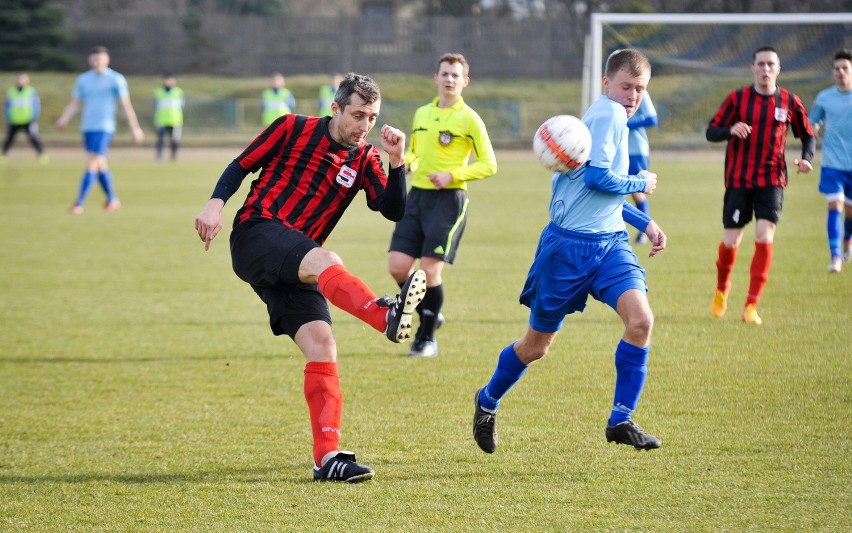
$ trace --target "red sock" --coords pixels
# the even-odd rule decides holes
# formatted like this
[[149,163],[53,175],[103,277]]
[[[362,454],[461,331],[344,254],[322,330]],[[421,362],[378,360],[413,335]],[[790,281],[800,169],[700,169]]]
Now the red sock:
[[773,243],[769,242],[761,243],[755,242],[755,252],[750,269],[750,284],[747,298],[746,305],[750,304],[757,305],[762,292],[768,279],[768,275],[772,260]]
[[353,275],[342,265],[333,265],[322,272],[318,277],[318,287],[321,292],[332,304],[365,322],[380,332],[384,332],[387,326],[386,314],[388,309],[375,305],[377,297],[360,279]]
[[322,458],[328,453],[339,449],[340,425],[342,410],[342,395],[340,389],[336,363],[330,362],[308,362],[305,367],[304,374],[304,394],[308,404],[313,436],[313,453],[315,464],[320,467]]
[[724,242],[720,242],[718,249],[718,259],[716,263],[717,269],[717,290],[724,292],[726,295],[729,291],[731,286],[730,280],[731,274],[736,258],[737,248],[727,248]]

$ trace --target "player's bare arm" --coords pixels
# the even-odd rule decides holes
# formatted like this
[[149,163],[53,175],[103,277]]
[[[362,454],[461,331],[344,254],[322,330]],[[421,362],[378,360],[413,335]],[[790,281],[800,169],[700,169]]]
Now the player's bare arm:
[[68,105],[64,110],[60,117],[56,120],[55,126],[60,129],[66,127],[72,117],[78,112],[80,107],[80,100],[75,98],[70,101]]
[[211,198],[208,202],[204,210],[195,217],[195,227],[201,240],[205,243],[205,251],[209,250],[210,244],[222,228],[221,215],[224,205],[224,201],[217,198]]
[[137,144],[141,144],[144,139],[144,134],[139,124],[137,116],[128,96],[121,99],[121,103],[129,124],[133,141]]

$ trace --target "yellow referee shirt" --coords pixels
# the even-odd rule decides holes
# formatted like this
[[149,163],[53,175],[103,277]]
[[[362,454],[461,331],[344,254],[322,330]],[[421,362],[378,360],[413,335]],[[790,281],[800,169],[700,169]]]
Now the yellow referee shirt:
[[[487,178],[496,173],[497,167],[496,159],[491,142],[482,119],[473,109],[466,105],[461,97],[454,105],[448,108],[439,108],[437,96],[431,103],[418,108],[414,116],[412,130],[406,160],[413,175],[412,186],[422,189],[436,189],[428,178],[429,173],[450,172],[454,180],[445,188],[452,189],[467,189],[467,181]],[[469,163],[472,152],[475,158],[474,163]]]

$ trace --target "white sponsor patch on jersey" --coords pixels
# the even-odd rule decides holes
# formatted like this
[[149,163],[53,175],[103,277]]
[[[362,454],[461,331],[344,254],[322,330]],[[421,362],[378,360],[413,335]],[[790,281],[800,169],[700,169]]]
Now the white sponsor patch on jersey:
[[347,188],[351,188],[355,182],[357,176],[357,172],[353,169],[347,165],[343,165],[340,171],[336,177],[336,181],[341,185]]

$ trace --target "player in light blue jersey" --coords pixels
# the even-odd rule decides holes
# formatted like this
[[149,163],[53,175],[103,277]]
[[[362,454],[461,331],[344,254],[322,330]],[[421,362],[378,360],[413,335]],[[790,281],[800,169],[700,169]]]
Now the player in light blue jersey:
[[[646,91],[636,112],[628,121],[629,134],[628,141],[629,167],[627,172],[631,175],[637,175],[640,171],[649,169],[650,146],[646,129],[658,126],[658,115],[649,93]],[[649,213],[649,207],[646,195],[641,192],[634,192],[631,196],[637,208],[644,213]],[[639,232],[635,240],[636,244],[647,244],[647,238],[644,233]]]
[[[823,152],[819,188],[819,192],[825,195],[828,203],[827,230],[831,261],[828,267],[828,272],[840,272],[844,261],[852,260],[852,50],[842,49],[835,54],[833,64],[833,75],[836,85],[818,93],[811,111],[808,115],[816,134],[820,125],[824,125]],[[845,224],[841,220],[844,201],[845,203]]]
[[662,443],[631,420],[645,382],[653,316],[646,295],[645,273],[631,249],[625,221],[646,234],[650,240],[652,257],[664,251],[667,236],[649,217],[625,201],[624,196],[635,192],[652,193],[656,186],[656,174],[644,170],[637,175],[628,175],[627,120],[637,111],[650,78],[650,65],[645,55],[634,49],[616,50],[609,56],[603,81],[603,94],[589,109],[582,119],[593,135],[590,157],[586,165],[570,173],[557,173],[553,175],[549,225],[544,228],[520,300],[530,311],[529,328],[521,339],[510,344],[500,353],[496,368],[489,382],[475,393],[474,438],[484,452],[493,453],[497,448],[496,414],[500,400],[523,375],[529,364],[545,356],[567,315],[584,309],[589,295],[613,308],[625,323],[624,333],[615,351],[616,380],[614,402],[605,432],[606,440],[648,450],[660,447]]
[[87,157],[86,168],[81,180],[79,195],[69,210],[74,214],[82,214],[84,202],[96,177],[106,194],[105,211],[109,212],[120,208],[120,202],[114,190],[112,176],[108,167],[107,152],[116,129],[116,102],[120,103],[127,118],[133,139],[137,144],[142,142],[144,136],[131,103],[126,79],[119,73],[109,68],[110,57],[107,49],[102,46],[96,46],[90,52],[88,58],[90,69],[77,78],[70,102],[56,123],[57,128],[64,128],[75,114],[82,108],[81,121],[81,130]]

